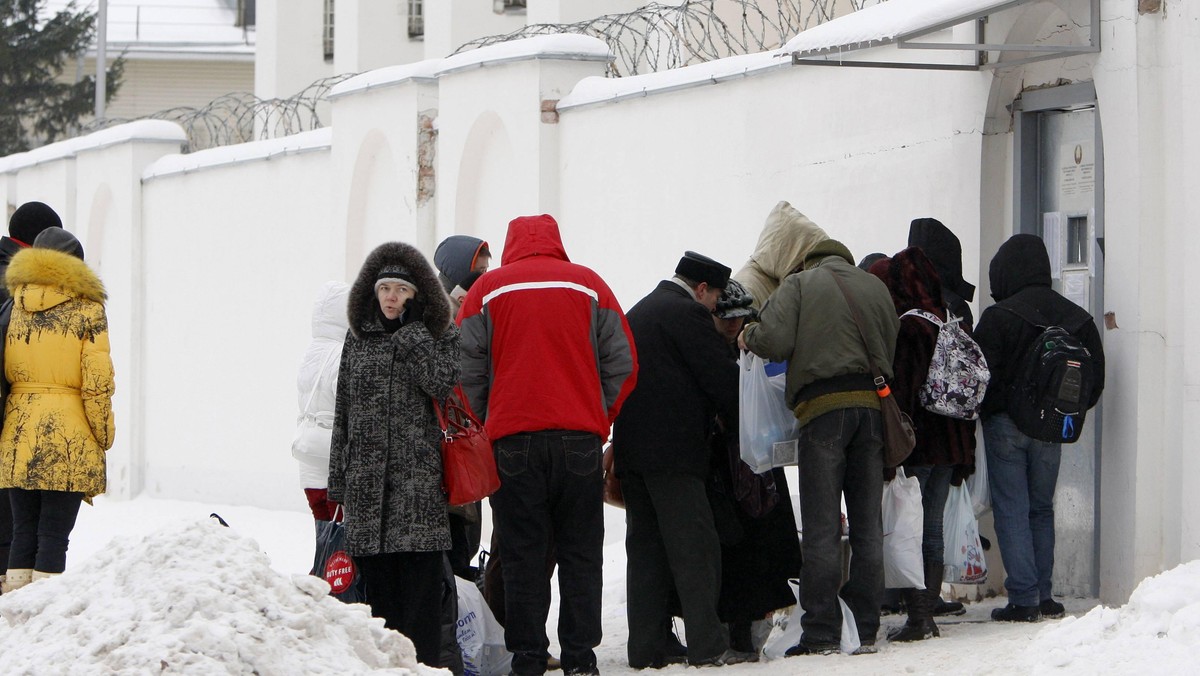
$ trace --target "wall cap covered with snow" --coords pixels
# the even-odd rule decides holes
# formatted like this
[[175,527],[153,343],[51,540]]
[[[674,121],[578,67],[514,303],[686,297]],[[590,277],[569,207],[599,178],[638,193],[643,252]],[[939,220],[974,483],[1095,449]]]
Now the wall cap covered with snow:
[[142,176],[143,181],[179,174],[185,174],[203,169],[271,159],[275,157],[300,154],[308,152],[329,150],[332,143],[332,128],[328,127],[283,137],[214,148],[187,154],[168,155],[159,159],[146,168]]
[[607,45],[597,38],[575,34],[557,34],[540,36],[493,45],[453,55],[441,60],[443,65],[437,72],[438,76],[466,69],[519,61],[542,59],[608,62],[614,58]]
[[361,93],[374,89],[398,85],[407,82],[435,82],[438,71],[443,67],[444,59],[438,58],[408,64],[386,67],[369,71],[350,78],[332,88],[328,98],[332,100],[351,94]]
[[108,128],[85,136],[73,138],[51,144],[26,152],[0,158],[0,174],[6,173],[52,161],[71,158],[82,152],[100,149],[127,142],[174,142],[183,143],[187,141],[186,133],[178,124],[164,120],[141,120]]

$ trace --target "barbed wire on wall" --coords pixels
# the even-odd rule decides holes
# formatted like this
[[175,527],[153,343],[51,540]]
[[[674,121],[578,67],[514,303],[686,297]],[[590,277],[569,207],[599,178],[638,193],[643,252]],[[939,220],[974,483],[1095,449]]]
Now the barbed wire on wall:
[[[777,48],[801,31],[884,0],[700,0],[673,4],[651,3],[630,12],[610,14],[574,23],[529,25],[510,33],[479,38],[460,46],[454,53],[540,35],[565,34],[591,35],[606,42],[616,59],[608,65],[607,75],[614,77],[671,69],[741,54],[760,52]],[[346,73],[317,80],[292,97],[263,99],[247,92],[225,94],[200,107],[176,107],[135,118],[108,118],[87,123],[80,130],[81,135],[136,120],[151,119],[171,120],[182,126],[188,138],[186,152],[294,134],[324,127],[322,116],[328,112],[328,96],[332,87],[356,74]]]
[[561,24],[532,24],[506,34],[489,36],[470,41],[459,47],[455,53],[535,36],[559,34],[580,34],[595,37],[607,43],[615,58],[608,66],[607,76],[618,77],[670,69],[732,56],[776,49],[802,30],[885,0],[700,0],[674,5],[652,3],[629,12],[604,15],[590,20]]
[[250,93],[240,92],[222,95],[202,107],[176,107],[135,118],[108,118],[91,122],[81,128],[81,135],[136,120],[157,119],[174,121],[184,128],[188,140],[186,152],[288,135],[323,127],[322,115],[327,113],[329,91],[337,84],[355,75],[353,72],[340,75],[319,79],[291,97],[262,99]]

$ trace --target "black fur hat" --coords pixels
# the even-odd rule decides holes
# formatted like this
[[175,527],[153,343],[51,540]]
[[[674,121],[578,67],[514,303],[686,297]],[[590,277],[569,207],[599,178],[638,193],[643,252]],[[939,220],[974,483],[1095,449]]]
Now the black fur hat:
[[363,326],[371,318],[375,317],[378,301],[375,291],[375,285],[381,271],[388,267],[399,266],[405,270],[418,290],[415,301],[423,307],[423,322],[435,339],[441,336],[449,327],[451,321],[449,300],[438,281],[436,274],[426,258],[413,246],[400,242],[389,242],[379,246],[368,255],[350,291],[348,310],[349,328],[355,336],[360,337]]

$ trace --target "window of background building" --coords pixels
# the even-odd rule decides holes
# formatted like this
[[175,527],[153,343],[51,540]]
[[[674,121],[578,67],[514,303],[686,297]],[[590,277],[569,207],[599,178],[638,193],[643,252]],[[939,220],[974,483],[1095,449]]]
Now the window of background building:
[[237,18],[236,27],[252,27],[256,25],[256,0],[238,0]]
[[324,15],[323,34],[324,56],[325,61],[330,62],[334,59],[334,0],[325,0],[324,5]]
[[424,31],[423,4],[423,0],[408,0],[408,36],[411,38],[423,37]]
[[502,14],[508,12],[525,12],[527,5],[527,0],[494,0],[493,6],[495,13]]

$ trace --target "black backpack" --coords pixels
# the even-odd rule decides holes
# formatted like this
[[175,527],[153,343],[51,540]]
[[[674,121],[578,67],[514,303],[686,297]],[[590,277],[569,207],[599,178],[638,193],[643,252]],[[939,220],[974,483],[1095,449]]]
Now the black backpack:
[[1073,443],[1080,437],[1095,385],[1095,366],[1092,354],[1075,335],[1092,317],[1085,312],[1074,321],[1075,325],[1066,327],[1051,324],[1036,308],[1025,304],[1009,303],[994,307],[1009,311],[1042,331],[1026,349],[1013,371],[1013,376],[1007,391],[1008,413],[1020,431],[1032,438],[1053,443]]

